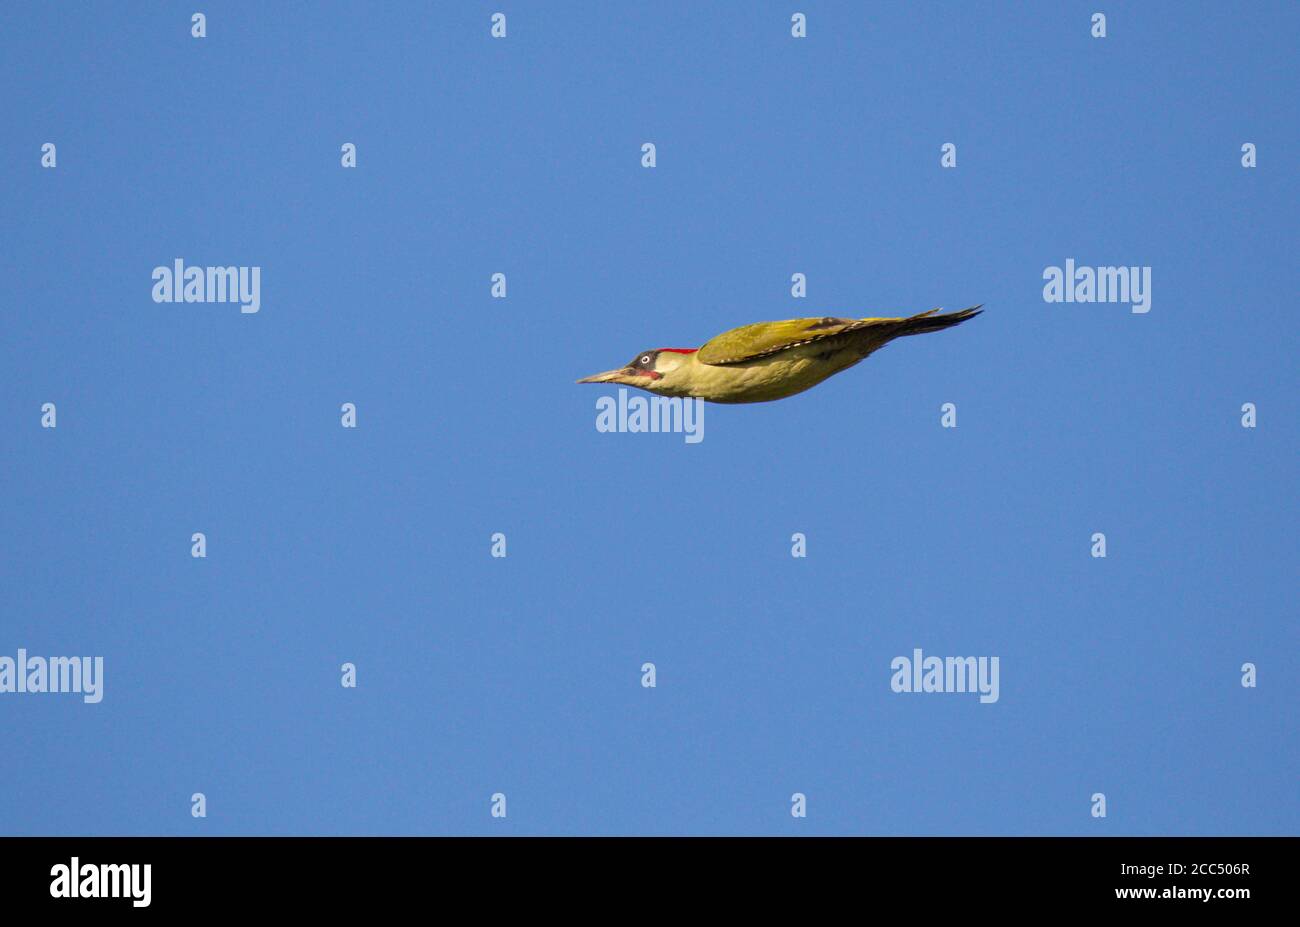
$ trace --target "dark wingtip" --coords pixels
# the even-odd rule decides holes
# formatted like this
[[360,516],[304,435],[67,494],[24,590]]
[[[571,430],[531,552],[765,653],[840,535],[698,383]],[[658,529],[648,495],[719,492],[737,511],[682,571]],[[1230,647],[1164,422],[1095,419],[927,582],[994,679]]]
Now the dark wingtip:
[[935,310],[903,320],[901,329],[898,333],[902,335],[911,335],[925,332],[938,331],[955,326],[982,313],[982,303],[975,306],[945,314],[936,315],[932,314]]
[[982,304],[974,306],[944,315],[939,316],[936,318],[949,320],[947,324],[954,325],[960,323],[980,315],[983,311]]

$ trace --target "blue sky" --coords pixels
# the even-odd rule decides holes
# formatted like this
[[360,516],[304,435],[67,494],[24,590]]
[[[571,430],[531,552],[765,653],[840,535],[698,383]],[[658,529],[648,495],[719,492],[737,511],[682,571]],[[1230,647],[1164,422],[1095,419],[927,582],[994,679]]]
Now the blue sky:
[[[7,4],[0,34],[2,163],[0,654],[103,655],[105,698],[1,693],[0,834],[1295,834],[1300,828],[1296,577],[1297,339],[1295,4],[486,4]],[[595,431],[597,388],[572,382],[656,346],[692,346],[741,323],[802,316],[899,314],[978,303],[986,314],[952,331],[903,340],[810,392],[773,404],[705,408],[705,439]],[[262,267],[261,308],[153,302],[151,271],[174,261]],[[890,661],[919,647],[927,654],[999,657],[1001,698],[891,692]],[[1152,306],[1044,303],[1042,272],[1067,261],[1152,267]],[[789,36],[793,10],[808,14],[808,38]],[[189,36],[194,9],[207,13],[207,38]],[[358,428],[340,427],[341,403],[357,404]],[[507,38],[488,35],[495,10],[507,12]],[[1095,8],[1108,14],[1106,38],[1089,35]],[[340,686],[341,663],[356,663],[358,687]],[[57,429],[39,426],[44,402],[57,404]],[[207,558],[189,556],[194,531],[207,534]],[[57,144],[57,168],[40,167],[42,143]],[[508,298],[490,297],[493,273],[507,274]],[[792,273],[807,274],[808,297],[791,298]],[[1106,533],[1107,558],[1089,556],[1093,532]],[[489,556],[493,532],[507,535],[507,558]],[[357,168],[340,167],[342,143],[357,145]],[[807,558],[791,557],[792,533],[807,534]],[[792,792],[807,795],[807,818],[790,815]],[[957,405],[958,428],[939,426],[945,402]],[[643,662],[656,663],[657,688],[640,686]],[[1242,663],[1257,664],[1258,687],[1241,686]],[[490,817],[494,792],[507,795],[508,817]],[[207,796],[207,818],[190,816],[192,793]],[[939,166],[944,142],[957,145],[957,167]],[[657,145],[657,167],[641,167],[642,143]]]

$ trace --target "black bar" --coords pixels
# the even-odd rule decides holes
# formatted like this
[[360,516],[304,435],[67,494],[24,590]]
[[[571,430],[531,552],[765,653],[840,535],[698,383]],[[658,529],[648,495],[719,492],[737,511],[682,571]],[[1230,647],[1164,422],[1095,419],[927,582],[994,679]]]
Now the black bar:
[[[52,914],[144,913],[252,913],[279,906],[334,915],[347,911],[374,913],[411,905],[488,902],[496,907],[543,898],[574,905],[600,898],[625,904],[629,914],[698,892],[746,908],[798,897],[848,897],[865,910],[885,911],[899,904],[935,911],[1126,911],[1182,915],[1197,910],[1228,917],[1293,901],[1298,838],[1191,837],[1003,838],[960,837],[770,838],[619,838],[37,837],[0,839],[0,894],[7,913],[36,908]],[[82,879],[76,891],[118,888],[119,898],[53,897],[71,892],[71,879],[58,880],[75,857]],[[105,865],[136,864],[129,882],[123,869],[104,870]],[[148,864],[148,905],[144,901],[143,865]]]

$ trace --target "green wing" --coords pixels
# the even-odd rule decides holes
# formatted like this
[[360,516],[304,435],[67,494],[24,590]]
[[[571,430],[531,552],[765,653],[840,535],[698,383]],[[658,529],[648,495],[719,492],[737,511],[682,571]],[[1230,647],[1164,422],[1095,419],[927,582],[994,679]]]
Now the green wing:
[[777,353],[793,347],[833,337],[893,319],[852,319],[825,317],[756,323],[727,331],[715,337],[698,350],[697,358],[702,364],[721,365],[744,362]]

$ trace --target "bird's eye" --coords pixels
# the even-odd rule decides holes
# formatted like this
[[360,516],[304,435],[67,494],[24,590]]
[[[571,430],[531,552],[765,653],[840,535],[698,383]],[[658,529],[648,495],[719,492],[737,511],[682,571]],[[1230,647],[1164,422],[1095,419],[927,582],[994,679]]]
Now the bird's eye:
[[651,362],[651,357],[649,354],[645,354],[640,358],[639,363],[642,366],[648,366]]

